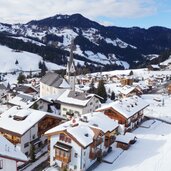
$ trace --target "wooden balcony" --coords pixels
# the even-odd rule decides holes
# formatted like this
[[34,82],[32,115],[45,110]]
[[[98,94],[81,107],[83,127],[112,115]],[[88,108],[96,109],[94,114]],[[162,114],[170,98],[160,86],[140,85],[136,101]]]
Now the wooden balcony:
[[143,113],[142,113],[138,115],[138,119],[142,118],[143,117]]
[[133,123],[138,121],[138,117],[134,118],[133,119],[132,117],[131,122],[133,122]]
[[115,141],[116,137],[114,136],[110,136],[112,137],[106,137],[105,140],[105,144],[104,144],[106,148],[112,145]]
[[103,141],[103,139],[101,138],[97,138],[99,139],[94,140],[92,144],[93,149],[94,148],[101,144]]
[[131,121],[130,123],[125,123],[125,127],[129,127],[131,125]]
[[38,130],[38,135],[40,136],[46,132],[48,130],[58,125],[55,123],[51,124],[48,124],[44,125],[46,124],[39,125]]
[[71,157],[66,157],[58,155],[57,156],[56,154],[55,159],[63,162],[64,163],[69,164],[67,163],[71,162]]
[[57,142],[54,147],[55,149],[55,155],[54,159],[58,160],[66,164],[69,164],[67,163],[71,162],[71,152],[72,146],[70,146],[66,144],[59,142]]
[[58,125],[60,121],[56,119],[45,117],[47,118],[45,118],[38,123],[38,132],[39,136],[43,134],[48,130]]
[[101,149],[97,149],[93,152],[91,149],[89,156],[90,159],[94,160],[98,157],[101,157],[102,155],[102,150]]

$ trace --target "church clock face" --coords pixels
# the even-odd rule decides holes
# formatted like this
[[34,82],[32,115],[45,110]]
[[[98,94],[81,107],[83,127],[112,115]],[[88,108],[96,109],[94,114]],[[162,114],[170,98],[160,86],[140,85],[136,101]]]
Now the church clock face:
[[70,72],[73,73],[75,72],[75,68],[73,64],[73,62],[70,68]]

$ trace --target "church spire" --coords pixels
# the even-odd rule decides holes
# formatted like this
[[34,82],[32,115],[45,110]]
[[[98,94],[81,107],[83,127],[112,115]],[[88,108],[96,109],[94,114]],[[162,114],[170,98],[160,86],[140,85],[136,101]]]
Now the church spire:
[[75,77],[76,73],[75,66],[73,58],[73,52],[75,48],[74,41],[74,39],[71,40],[70,51],[70,55],[67,65],[67,72],[66,70],[67,74],[66,72],[68,79],[68,81],[71,87],[71,91],[72,89],[74,92],[75,88]]

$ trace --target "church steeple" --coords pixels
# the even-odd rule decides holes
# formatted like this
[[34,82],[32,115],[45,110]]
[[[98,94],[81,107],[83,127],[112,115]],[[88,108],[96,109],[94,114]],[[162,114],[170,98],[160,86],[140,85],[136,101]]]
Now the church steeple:
[[67,68],[66,72],[69,84],[70,84],[71,88],[71,90],[75,91],[75,79],[76,71],[74,62],[73,57],[73,52],[75,48],[74,41],[74,39],[71,40],[70,51],[70,56],[67,64]]

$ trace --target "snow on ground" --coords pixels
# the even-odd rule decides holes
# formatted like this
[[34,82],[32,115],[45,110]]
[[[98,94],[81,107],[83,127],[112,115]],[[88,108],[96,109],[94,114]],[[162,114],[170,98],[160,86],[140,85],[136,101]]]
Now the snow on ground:
[[171,63],[171,56],[169,56],[169,58],[160,64],[163,65],[167,65]]
[[[42,57],[36,54],[31,53],[23,51],[19,52],[17,52],[5,46],[1,46],[0,44],[0,53],[1,51],[0,58],[0,72],[4,73],[5,72],[11,72],[19,70],[28,71],[39,70],[39,65],[38,67],[39,62],[43,60]],[[56,64],[49,62],[45,62],[46,66],[47,64],[48,69],[53,70],[57,70],[62,68],[64,68]],[[16,64],[16,59],[18,62],[18,64]]]
[[159,121],[155,121],[155,123],[151,124],[150,128],[142,128],[140,127],[134,131],[134,133],[138,139],[136,143],[132,145],[131,146],[128,150],[123,152],[113,164],[103,163],[102,163],[93,171],[105,171],[103,170],[112,171],[145,171],[143,170],[150,171],[170,171],[171,169],[170,161],[171,155],[171,143],[171,125]]
[[107,58],[104,54],[99,53],[95,54],[91,51],[85,51],[85,54],[88,56],[86,57],[93,61],[97,62],[97,61],[104,64],[110,64],[109,60]]
[[25,37],[20,37],[22,36],[18,37],[14,37],[14,36],[11,38],[22,40],[24,42],[30,42],[39,46],[45,46],[45,44],[39,42]]
[[125,61],[118,61],[120,60],[116,61],[116,64],[122,66],[126,69],[129,69],[130,65]]
[[[132,70],[134,77],[144,78],[144,79],[146,78],[160,76],[162,75],[163,76],[171,75],[171,70],[159,71],[150,71],[146,68],[141,68],[143,69],[132,69],[120,70],[116,70],[104,72],[102,72],[102,75],[112,75],[110,76],[115,75],[129,75]],[[97,75],[97,73],[93,73],[92,75]]]
[[171,103],[171,97],[167,95],[155,94],[150,94],[146,95],[142,95],[142,98],[146,100],[150,105],[149,107],[144,110],[144,114],[147,116],[154,118],[157,118],[171,123],[171,111],[170,113],[171,109],[170,105]]

